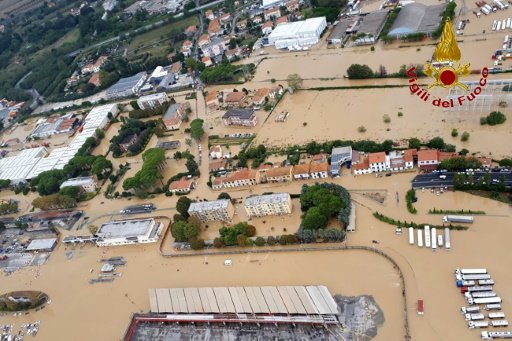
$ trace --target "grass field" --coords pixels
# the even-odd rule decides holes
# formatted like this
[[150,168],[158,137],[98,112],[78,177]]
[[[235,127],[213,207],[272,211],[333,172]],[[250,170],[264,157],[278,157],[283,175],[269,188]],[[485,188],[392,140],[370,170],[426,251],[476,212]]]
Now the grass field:
[[80,36],[80,32],[78,28],[75,28],[62,37],[54,43],[51,47],[54,48],[60,47],[66,43],[73,43],[79,40]]
[[42,2],[35,0],[0,0],[0,18],[4,18],[9,16],[18,14],[36,7],[42,6]]
[[168,48],[170,43],[172,44],[173,40],[167,35],[171,32],[182,33],[189,25],[198,25],[198,21],[197,17],[193,16],[174,23],[170,23],[134,37],[128,48],[128,55],[135,55],[145,53],[147,52],[154,56],[156,56],[164,54]]

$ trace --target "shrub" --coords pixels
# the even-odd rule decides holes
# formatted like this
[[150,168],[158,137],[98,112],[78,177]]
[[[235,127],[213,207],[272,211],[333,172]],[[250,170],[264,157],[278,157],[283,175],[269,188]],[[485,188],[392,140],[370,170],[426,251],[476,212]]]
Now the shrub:
[[458,135],[458,130],[454,128],[453,130],[452,128],[451,136],[453,137],[457,137]]
[[403,117],[404,113],[403,115],[403,112],[398,112],[397,116],[399,117]]
[[414,189],[410,189],[406,194],[406,198],[407,208],[410,213],[415,214],[417,213],[417,209],[413,206],[413,204],[416,199],[415,191]]
[[264,238],[260,237],[257,237],[255,241],[255,245],[258,246],[264,246],[265,242]]
[[485,117],[481,117],[480,120],[480,125],[486,125],[487,123],[487,118]]
[[506,117],[503,113],[495,111],[492,111],[486,118],[486,122],[487,124],[492,126],[500,124],[502,124],[506,121]]
[[383,122],[386,123],[390,123],[391,121],[391,119],[389,115],[385,114],[383,116]]
[[461,137],[461,141],[464,142],[468,141],[470,136],[470,134],[469,133],[465,131],[462,135]]
[[304,127],[307,126],[307,122],[303,122],[303,124],[302,124]]
[[271,246],[272,246],[276,244],[276,240],[273,236],[269,236],[268,238],[267,236],[267,244]]
[[363,126],[359,126],[357,129],[358,132],[360,133],[364,133],[368,130]]

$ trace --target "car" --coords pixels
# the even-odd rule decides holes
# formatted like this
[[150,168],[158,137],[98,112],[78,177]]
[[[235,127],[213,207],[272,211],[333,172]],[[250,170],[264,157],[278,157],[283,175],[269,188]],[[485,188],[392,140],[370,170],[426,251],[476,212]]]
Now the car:
[[439,178],[442,179],[446,179],[446,175],[440,175]]

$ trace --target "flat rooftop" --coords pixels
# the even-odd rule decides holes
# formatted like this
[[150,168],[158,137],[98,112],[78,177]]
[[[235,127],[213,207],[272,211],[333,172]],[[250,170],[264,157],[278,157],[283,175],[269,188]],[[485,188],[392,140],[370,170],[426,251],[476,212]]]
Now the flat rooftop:
[[112,221],[102,224],[98,230],[97,235],[101,238],[120,238],[135,237],[145,235],[148,233],[150,228],[154,222],[154,219],[136,219],[132,220],[128,220]]
[[27,251],[48,250],[53,248],[57,240],[56,238],[50,238],[48,239],[40,239],[32,240],[26,249]]
[[197,211],[201,212],[207,210],[217,210],[223,208],[227,208],[229,205],[230,200],[228,199],[223,199],[219,200],[202,202],[192,202],[190,206],[188,212],[192,212]]
[[251,197],[245,199],[245,206],[249,206],[263,204],[268,204],[285,203],[289,201],[290,197],[289,193],[274,193],[276,194],[263,195],[259,195]]
[[214,313],[259,314],[316,315],[338,315],[338,309],[335,301],[326,286],[290,286],[240,287],[170,288],[153,288],[148,290],[149,296],[151,313],[202,314]]
[[378,11],[372,12],[363,17],[362,21],[358,30],[357,33],[361,33],[370,34],[376,38],[380,33],[384,25],[388,15],[388,10],[380,10]]

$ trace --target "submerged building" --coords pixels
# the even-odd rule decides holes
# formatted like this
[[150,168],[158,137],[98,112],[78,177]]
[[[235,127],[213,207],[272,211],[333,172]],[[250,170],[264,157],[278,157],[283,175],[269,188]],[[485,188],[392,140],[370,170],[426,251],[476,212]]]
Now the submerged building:
[[96,242],[97,246],[108,246],[123,245],[143,243],[153,243],[158,241],[163,229],[163,224],[158,222],[151,218],[145,219],[135,219],[111,221],[101,225],[96,234],[98,238]]
[[326,17],[319,17],[295,22],[285,23],[278,26],[268,35],[268,44],[274,46],[279,49],[284,49],[296,47],[303,47],[313,45],[320,41],[320,36],[327,26]]
[[412,3],[403,7],[398,14],[388,34],[390,37],[394,37],[398,39],[403,36],[416,33],[422,33],[428,36],[437,30],[442,20],[442,14],[447,5],[446,3],[428,6],[420,3]]

